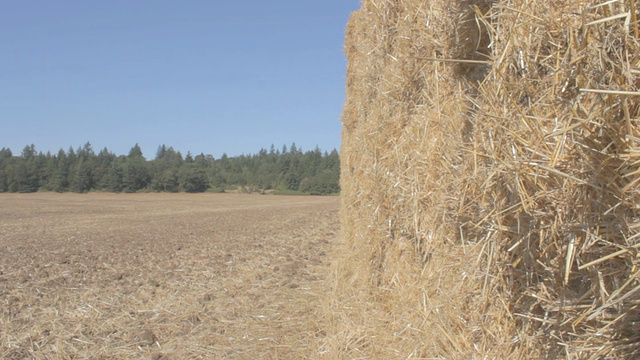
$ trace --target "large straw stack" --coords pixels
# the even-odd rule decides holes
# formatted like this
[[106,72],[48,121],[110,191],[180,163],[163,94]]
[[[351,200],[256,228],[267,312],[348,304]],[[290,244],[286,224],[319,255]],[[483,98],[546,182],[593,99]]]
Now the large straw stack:
[[630,358],[640,355],[639,321],[640,289],[636,254],[640,245],[638,203],[640,183],[639,85],[640,63],[636,1],[402,0],[365,1],[349,22],[345,49],[349,60],[342,151],[343,226],[346,243],[335,269],[335,293],[329,308],[334,322],[324,350],[332,357],[405,358],[409,357],[488,358]]

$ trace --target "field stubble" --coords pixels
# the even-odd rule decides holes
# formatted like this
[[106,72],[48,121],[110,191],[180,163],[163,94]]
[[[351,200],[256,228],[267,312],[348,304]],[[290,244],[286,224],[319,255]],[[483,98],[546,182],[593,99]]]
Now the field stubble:
[[335,197],[282,197],[249,195],[125,194],[35,194],[27,195],[5,194],[0,197],[0,340],[0,359],[145,358],[152,359],[267,358],[304,358],[313,356],[313,344],[324,336],[320,309],[328,275],[331,249],[337,239],[339,198]]

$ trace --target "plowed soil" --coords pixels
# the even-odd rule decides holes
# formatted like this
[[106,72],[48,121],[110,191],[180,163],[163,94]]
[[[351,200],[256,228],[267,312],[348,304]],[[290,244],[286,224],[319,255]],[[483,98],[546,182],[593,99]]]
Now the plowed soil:
[[335,197],[292,197],[222,194],[0,194],[0,359],[297,359],[314,357],[313,340],[322,337],[319,302],[328,290],[324,280],[328,276],[330,252],[337,239],[339,198]]

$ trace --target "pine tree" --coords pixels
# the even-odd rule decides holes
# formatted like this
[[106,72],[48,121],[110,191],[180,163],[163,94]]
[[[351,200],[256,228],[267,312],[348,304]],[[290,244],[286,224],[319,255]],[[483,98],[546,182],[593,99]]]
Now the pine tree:
[[124,156],[116,156],[104,148],[97,156],[88,141],[84,146],[76,148],[70,147],[67,153],[61,149],[56,155],[37,153],[34,144],[25,147],[20,156],[14,156],[9,149],[0,148],[0,192],[30,192],[40,190],[85,192],[95,190],[119,192],[134,192],[145,190],[173,192],[180,191],[193,192],[220,191],[229,186],[266,190],[273,188],[301,191],[316,194],[327,194],[339,192],[340,161],[338,152],[334,149],[331,153],[323,152],[317,147],[311,151],[304,152],[293,142],[288,150],[286,144],[280,153],[272,144],[269,151],[263,148],[257,154],[229,157],[226,153],[218,160],[204,153],[194,156],[188,151],[186,158],[172,148],[165,145],[158,147],[155,159],[149,162],[145,159],[138,143]]
[[149,183],[151,179],[150,173],[147,167],[147,162],[141,157],[136,156],[127,158],[123,168],[122,179],[122,183],[123,191],[128,192],[136,192],[145,188]]
[[183,191],[191,193],[200,192],[205,192],[208,186],[208,178],[206,174],[205,169],[200,166],[195,162],[191,162],[186,164],[181,168],[179,177],[180,181],[180,187]]
[[59,149],[58,154],[54,158],[55,169],[48,183],[48,188],[53,191],[59,192],[63,192],[68,191],[69,187],[69,175],[71,164],[67,155],[63,149]]
[[93,188],[97,190],[104,190],[101,185],[104,183],[103,179],[107,174],[112,163],[115,160],[116,156],[112,153],[105,147],[98,154],[94,159],[93,176]]
[[0,192],[9,192],[9,175],[10,165],[13,156],[11,150],[3,147],[0,151]]
[[144,160],[144,157],[141,149],[138,143],[136,143],[131,149],[128,155],[129,158],[133,158],[142,159]]

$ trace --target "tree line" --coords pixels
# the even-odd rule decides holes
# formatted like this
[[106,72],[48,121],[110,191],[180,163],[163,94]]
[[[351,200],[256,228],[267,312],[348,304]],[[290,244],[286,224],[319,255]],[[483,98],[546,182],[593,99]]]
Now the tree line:
[[277,149],[272,145],[270,150],[262,149],[256,154],[231,157],[224,154],[218,159],[202,154],[194,156],[189,152],[184,156],[178,151],[164,145],[158,147],[154,160],[146,160],[138,144],[132,147],[128,154],[117,156],[105,148],[96,153],[89,142],[77,149],[59,150],[56,154],[37,152],[34,145],[25,146],[21,154],[16,156],[7,148],[0,149],[0,192],[20,192],[24,193],[40,191],[69,192],[83,193],[92,191],[113,192],[203,192],[207,191],[222,192],[226,190],[259,191],[277,190],[284,192],[297,192],[321,195],[339,193],[340,155],[335,149],[329,153],[318,148],[304,152],[294,144]]

